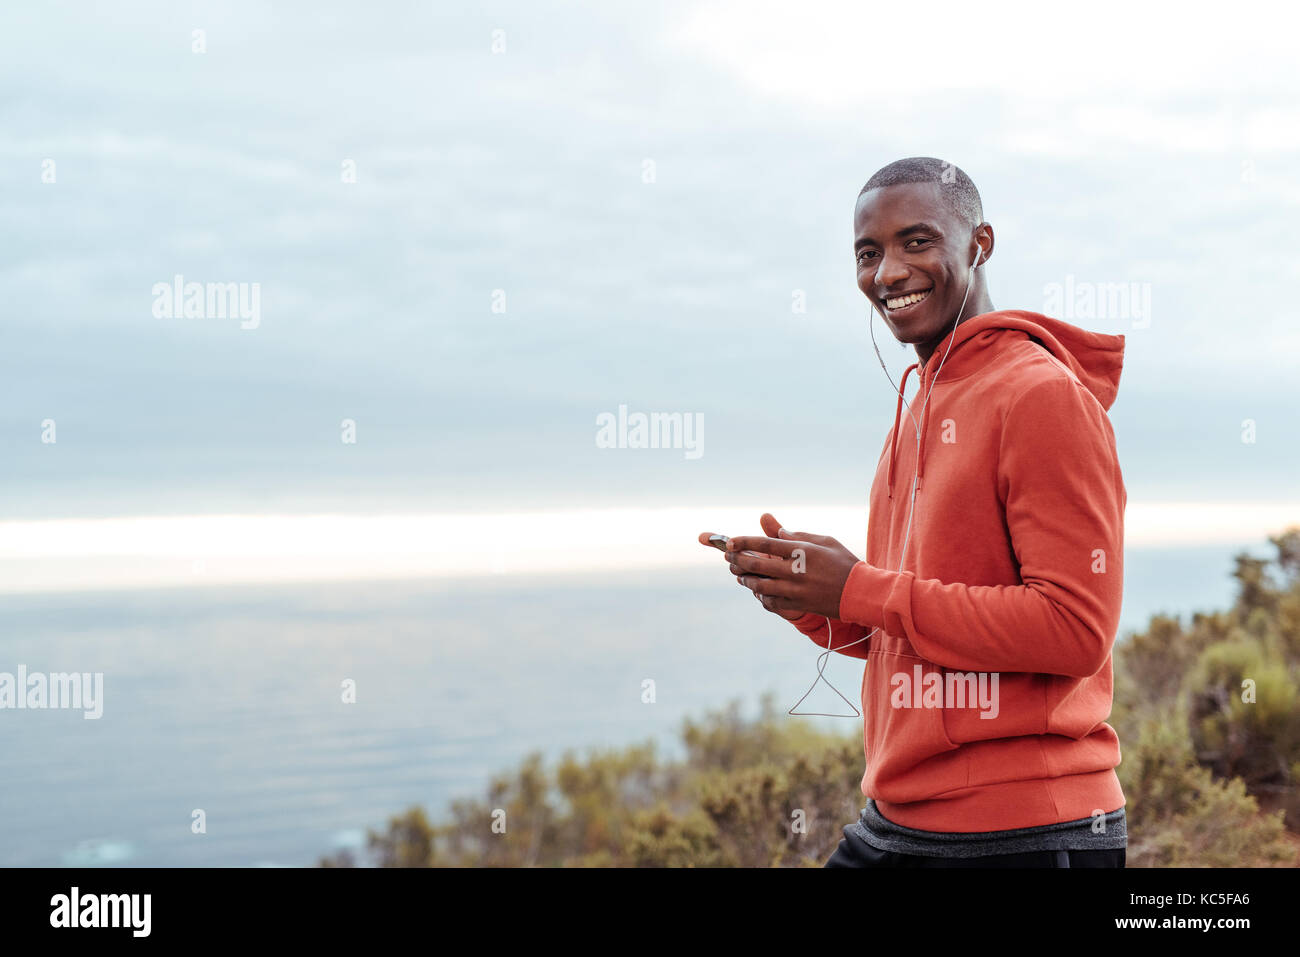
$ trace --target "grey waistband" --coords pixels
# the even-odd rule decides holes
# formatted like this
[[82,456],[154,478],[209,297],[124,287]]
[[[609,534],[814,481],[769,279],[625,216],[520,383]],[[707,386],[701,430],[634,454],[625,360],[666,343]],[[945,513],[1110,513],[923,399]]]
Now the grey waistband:
[[1127,848],[1126,819],[1123,807],[1098,818],[1088,818],[1036,827],[997,831],[958,833],[925,831],[904,827],[888,820],[879,812],[873,800],[868,798],[859,820],[848,829],[872,846],[885,851],[935,857],[972,857],[1048,850],[1053,851]]

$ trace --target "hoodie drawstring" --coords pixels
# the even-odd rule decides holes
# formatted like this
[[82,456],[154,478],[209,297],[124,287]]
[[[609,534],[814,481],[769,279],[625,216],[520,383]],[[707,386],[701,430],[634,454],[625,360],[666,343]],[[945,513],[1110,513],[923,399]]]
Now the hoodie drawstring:
[[[889,496],[892,500],[895,475],[896,459],[896,450],[903,398],[907,379],[911,372],[919,368],[919,362],[910,366],[905,370],[900,384],[897,403],[893,437],[891,442],[889,476]],[[925,439],[927,434],[930,409],[927,395],[923,402],[922,419],[920,425],[920,438],[915,480],[915,489],[920,490],[923,475],[926,446]],[[923,372],[918,374],[918,397],[924,391]]]
[[896,413],[890,451],[889,482],[889,496],[892,500],[895,474],[896,450],[899,426],[901,418],[901,409],[907,380],[912,371],[918,368],[920,364],[919,362],[908,367],[903,374],[899,387],[896,408]]
[[[921,487],[927,446],[926,441],[930,412],[932,408],[928,402],[929,392],[927,392],[923,404],[923,411],[921,423],[918,459],[915,482],[915,488],[919,491]],[[920,384],[918,390],[918,396],[922,393]],[[931,391],[933,386],[932,382]]]

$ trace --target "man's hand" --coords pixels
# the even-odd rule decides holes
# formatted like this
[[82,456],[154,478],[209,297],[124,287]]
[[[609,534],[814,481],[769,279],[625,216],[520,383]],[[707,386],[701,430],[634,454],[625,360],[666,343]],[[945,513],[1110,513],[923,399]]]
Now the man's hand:
[[[726,554],[731,570],[741,584],[750,589],[767,609],[790,621],[810,612],[839,619],[841,595],[849,575],[859,559],[834,538],[818,535],[786,532],[772,515],[764,514],[761,520],[762,528],[772,537],[740,536],[730,540]],[[759,552],[761,556],[747,555],[743,552]]]
[[[755,598],[768,610],[789,621],[793,621],[803,616],[804,612],[790,609],[783,610],[773,607],[772,603],[776,599],[766,598],[755,593]],[[761,519],[761,524],[765,532],[775,536],[781,532],[779,523],[769,514],[764,514]],[[711,532],[704,532],[699,535],[698,540],[703,544],[713,548],[709,541]],[[736,566],[732,565],[734,575]]]

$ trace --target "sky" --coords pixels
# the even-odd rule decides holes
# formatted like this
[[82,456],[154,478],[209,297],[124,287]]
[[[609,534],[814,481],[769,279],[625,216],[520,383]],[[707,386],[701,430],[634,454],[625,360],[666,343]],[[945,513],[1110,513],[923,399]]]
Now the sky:
[[[1066,321],[1126,338],[1125,366],[1112,417],[1129,499],[1131,542],[1254,541],[1300,517],[1295,308],[1300,80],[1270,5],[1183,5],[1176,15],[1105,2],[1079,13],[1026,4],[896,6],[739,3],[136,3],[9,5],[0,11],[0,224],[0,563],[8,589],[113,586],[205,574],[276,575],[289,551],[301,576],[364,574],[386,555],[398,575],[437,572],[454,544],[460,567],[491,573],[524,561],[487,543],[525,527],[548,537],[527,560],[564,568],[698,560],[692,532],[703,517],[737,521],[778,504],[861,543],[867,487],[895,408],[871,335],[895,380],[912,359],[872,314],[853,279],[851,217],[858,190],[875,169],[906,155],[941,156],[974,178],[998,244],[985,270],[995,307],[1046,311],[1052,288],[1125,284],[1144,308]],[[696,450],[600,448],[597,422],[623,408],[699,422]],[[177,278],[257,289],[257,317],[160,315],[159,297]]]

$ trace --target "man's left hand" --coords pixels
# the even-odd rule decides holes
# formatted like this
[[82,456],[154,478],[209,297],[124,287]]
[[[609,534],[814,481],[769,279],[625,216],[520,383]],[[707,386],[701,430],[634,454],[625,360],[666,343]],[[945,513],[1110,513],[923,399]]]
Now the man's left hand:
[[[841,596],[847,579],[859,559],[833,537],[779,530],[780,539],[758,536],[741,536],[730,539],[726,554],[731,570],[741,584],[750,589],[768,609],[780,611],[812,612],[834,619],[839,618]],[[767,557],[742,554],[744,552],[764,553]]]

